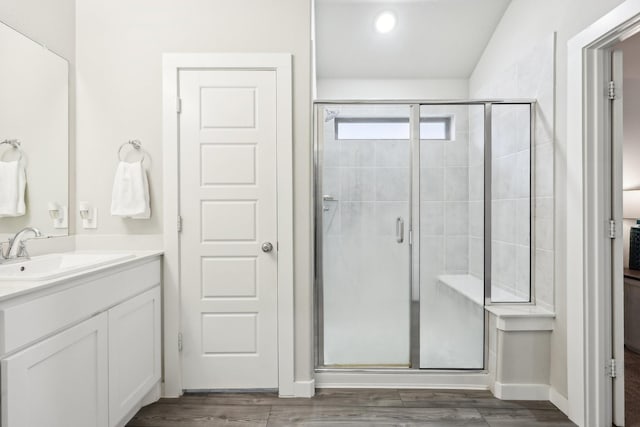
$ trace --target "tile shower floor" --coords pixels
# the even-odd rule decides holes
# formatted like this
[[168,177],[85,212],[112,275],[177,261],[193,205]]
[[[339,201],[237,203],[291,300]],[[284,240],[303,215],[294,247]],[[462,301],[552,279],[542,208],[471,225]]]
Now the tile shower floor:
[[489,391],[363,389],[318,389],[315,398],[279,399],[276,393],[225,393],[187,394],[178,399],[165,399],[144,408],[129,422],[128,427],[194,427],[217,426],[445,426],[574,426],[572,422],[551,403],[539,401],[504,401],[494,398]]

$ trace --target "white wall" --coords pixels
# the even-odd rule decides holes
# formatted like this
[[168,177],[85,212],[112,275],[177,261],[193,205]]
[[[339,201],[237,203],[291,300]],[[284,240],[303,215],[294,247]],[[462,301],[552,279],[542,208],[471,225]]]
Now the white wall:
[[[84,0],[77,3],[78,142],[77,159],[77,199],[88,201],[98,207],[99,214],[97,234],[160,234],[162,230],[162,52],[285,52],[293,54],[294,142],[295,316],[296,380],[309,379],[312,371],[311,276],[311,205],[310,46],[310,1],[284,0],[273,2],[246,0],[241,3],[231,0],[187,0],[183,1],[163,0],[115,1]],[[149,220],[126,220],[109,216],[110,195],[118,148],[125,140],[140,139],[152,158],[150,178],[153,217]],[[80,229],[80,233],[95,232]]]
[[556,324],[551,339],[552,359],[550,385],[563,396],[567,396],[566,315],[566,264],[572,260],[566,252],[565,224],[572,219],[566,217],[566,113],[567,71],[567,41],[586,27],[621,3],[623,0],[512,0],[470,79],[471,89],[480,82],[490,80],[491,76],[507,68],[525,51],[529,50],[554,31],[557,32],[555,107],[556,139],[554,148],[555,166],[555,181],[554,185],[555,203],[555,279],[556,287],[555,292]]
[[320,78],[317,82],[317,99],[324,100],[348,100],[413,99],[427,100],[440,99],[466,99],[468,95],[468,80],[464,79],[354,79]]

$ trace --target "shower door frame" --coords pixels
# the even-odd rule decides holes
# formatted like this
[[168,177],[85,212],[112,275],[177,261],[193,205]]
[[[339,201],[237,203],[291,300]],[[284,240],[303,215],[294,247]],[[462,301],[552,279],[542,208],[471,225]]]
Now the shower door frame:
[[[535,123],[535,99],[478,99],[476,100],[317,100],[313,102],[313,157],[314,267],[314,364],[315,372],[461,372],[471,373],[487,371],[488,355],[488,317],[485,312],[483,324],[484,345],[482,369],[456,369],[420,368],[420,322],[416,322],[416,328],[411,321],[409,334],[410,340],[410,366],[406,368],[388,368],[382,367],[360,368],[324,366],[324,314],[323,291],[323,215],[322,184],[324,136],[324,126],[323,107],[333,105],[395,105],[409,107],[410,138],[409,189],[409,219],[408,223],[409,255],[410,319],[420,318],[420,262],[414,262],[415,253],[420,254],[420,220],[414,224],[413,218],[420,218],[420,114],[422,106],[452,105],[483,106],[484,110],[484,235],[484,273],[483,277],[484,289],[484,307],[492,305],[510,304],[535,305],[534,274],[534,225],[533,216],[535,200],[534,187],[535,143],[534,139]],[[491,300],[492,288],[491,272],[492,268],[492,197],[485,197],[492,194],[492,105],[530,105],[530,168],[529,172],[530,192],[530,213],[529,217],[530,231],[530,302],[515,303],[511,302],[495,302]]]

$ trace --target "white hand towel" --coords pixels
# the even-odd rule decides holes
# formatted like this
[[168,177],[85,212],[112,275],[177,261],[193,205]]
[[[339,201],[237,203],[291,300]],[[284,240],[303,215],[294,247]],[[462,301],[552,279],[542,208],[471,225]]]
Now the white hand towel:
[[4,162],[0,161],[0,217],[12,217],[21,216],[26,213],[25,195],[26,181],[26,172],[24,166],[18,161]]
[[118,163],[114,181],[112,195],[111,214],[115,216],[128,217],[138,219],[149,219],[151,214],[150,209],[149,187],[146,173],[141,161],[131,163],[122,161]]

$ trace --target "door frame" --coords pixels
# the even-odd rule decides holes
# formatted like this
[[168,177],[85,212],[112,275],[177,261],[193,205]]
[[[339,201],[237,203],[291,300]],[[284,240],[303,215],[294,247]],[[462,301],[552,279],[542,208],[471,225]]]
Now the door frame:
[[193,69],[256,70],[276,71],[277,121],[277,249],[278,253],[277,284],[278,385],[280,397],[294,396],[294,297],[293,274],[293,152],[292,119],[292,55],[287,53],[163,53],[163,214],[164,250],[163,277],[164,299],[163,303],[164,325],[164,374],[163,397],[177,397],[182,394],[181,359],[178,342],[181,329],[180,294],[179,182],[179,102],[178,95],[180,70]]
[[623,168],[624,136],[623,119],[624,85],[623,52],[614,48],[610,50],[608,61],[611,81],[615,82],[614,88],[615,96],[609,102],[610,131],[609,160],[610,192],[609,197],[611,218],[615,219],[615,230],[616,238],[611,240],[610,250],[611,308],[609,317],[611,321],[611,358],[617,362],[616,377],[612,382],[612,420],[614,425],[625,425],[625,403],[624,384],[625,380],[624,357],[624,274],[623,267],[624,263],[623,208]]
[[611,200],[611,178],[610,158],[606,145],[611,139],[611,108],[605,89],[611,76],[609,51],[617,43],[640,31],[640,0],[627,0],[568,41],[567,134],[567,169],[566,254],[574,254],[571,260],[567,259],[567,368],[569,417],[581,427],[612,425],[612,386],[605,370],[612,352],[613,328],[612,319],[611,244],[608,231]]

